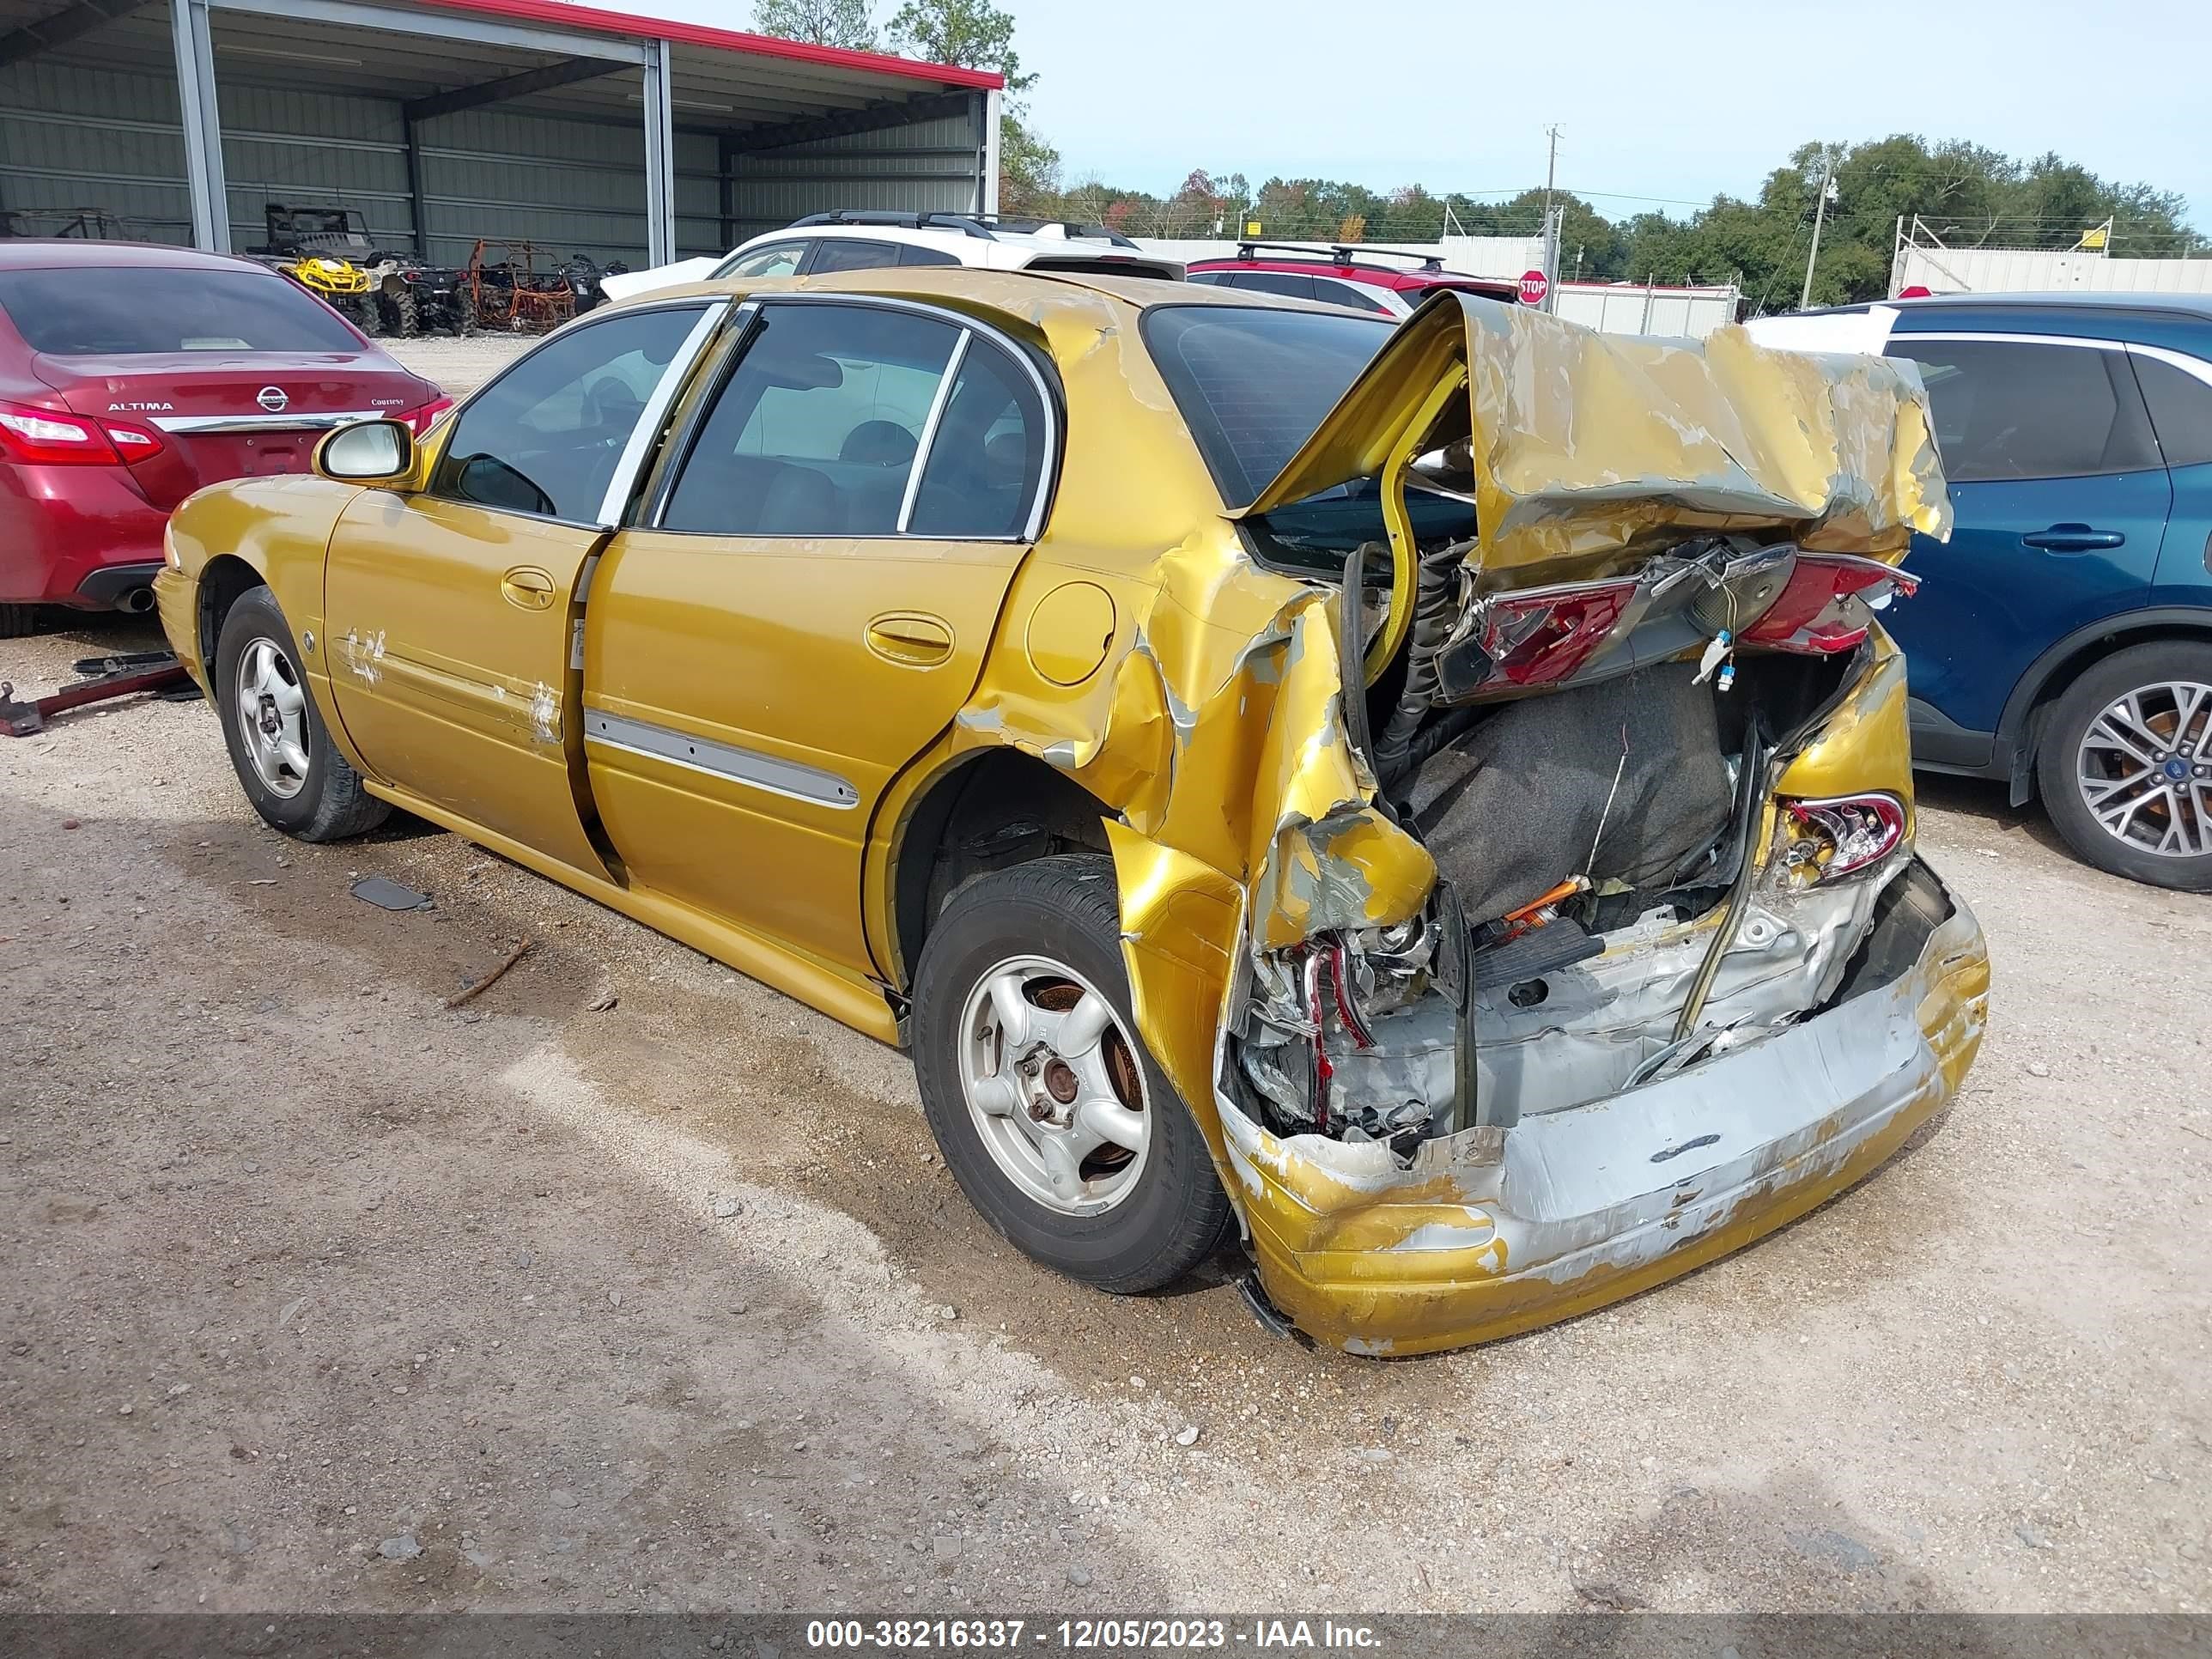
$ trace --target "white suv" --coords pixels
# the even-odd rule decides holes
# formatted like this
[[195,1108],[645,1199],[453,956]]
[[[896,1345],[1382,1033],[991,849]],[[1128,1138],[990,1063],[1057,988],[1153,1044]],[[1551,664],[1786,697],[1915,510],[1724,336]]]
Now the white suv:
[[720,277],[794,276],[890,265],[957,264],[997,270],[1052,270],[1123,274],[1180,281],[1186,274],[1182,264],[1146,255],[1134,243],[1103,226],[979,216],[848,210],[808,216],[784,228],[752,238],[720,258],[695,258],[647,270],[602,277],[601,287],[611,299],[621,300],[661,288]]

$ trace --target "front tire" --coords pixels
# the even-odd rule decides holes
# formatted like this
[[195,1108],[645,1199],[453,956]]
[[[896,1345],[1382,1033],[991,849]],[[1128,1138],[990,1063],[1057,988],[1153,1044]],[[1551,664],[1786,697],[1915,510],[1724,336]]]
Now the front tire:
[[983,1218],[1032,1259],[1089,1285],[1121,1294],[1152,1291],[1180,1279],[1218,1248],[1231,1213],[1197,1123],[1137,1036],[1121,955],[1113,862],[1101,855],[1051,857],[979,877],[956,893],[928,936],[915,976],[915,1058],[926,1115],[946,1164]]
[[2077,855],[2100,870],[2151,884],[2192,891],[2212,890],[2212,644],[2167,640],[2127,648],[2091,666],[2054,704],[2038,750],[2038,786],[2053,823]]
[[294,838],[313,843],[365,834],[389,817],[391,805],[367,793],[361,776],[331,743],[319,708],[298,668],[301,653],[269,588],[250,589],[230,608],[219,634],[210,683],[227,747],[245,793],[265,822]]

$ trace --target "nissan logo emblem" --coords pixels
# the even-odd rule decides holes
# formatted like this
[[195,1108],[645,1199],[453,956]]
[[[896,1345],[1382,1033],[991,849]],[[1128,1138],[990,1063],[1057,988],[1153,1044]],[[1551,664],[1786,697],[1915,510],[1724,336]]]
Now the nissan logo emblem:
[[258,392],[256,401],[264,410],[272,413],[281,412],[287,407],[289,401],[287,394],[278,387],[272,386],[264,387]]

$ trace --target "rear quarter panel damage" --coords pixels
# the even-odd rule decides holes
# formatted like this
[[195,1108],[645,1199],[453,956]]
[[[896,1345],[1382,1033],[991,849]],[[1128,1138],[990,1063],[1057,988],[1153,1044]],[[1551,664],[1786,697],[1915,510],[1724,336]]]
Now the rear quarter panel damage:
[[[1431,1144],[1408,1172],[1382,1146],[1270,1134],[1216,1089],[1249,951],[1281,950],[1322,932],[1387,926],[1419,915],[1437,877],[1429,853],[1374,805],[1375,782],[1344,735],[1334,591],[1258,568],[1225,518],[1200,511],[1165,544],[1119,536],[1079,446],[1073,444],[1054,528],[1010,598],[1015,626],[1073,569],[1109,589],[1118,633],[1102,668],[1077,686],[1054,684],[1002,646],[946,747],[1007,744],[1062,769],[1109,807],[1135,1018],[1156,1059],[1199,1117],[1253,1239],[1267,1288],[1307,1332],[1341,1346],[1407,1352],[1503,1334],[1609,1300],[1730,1249],[1820,1201],[1875,1166],[1947,1097],[1977,1043],[1987,969],[1970,916],[1960,922],[1954,966],[1897,993],[1873,1051],[1895,1063],[1888,1081],[1869,1079],[1853,1124],[1815,1088],[1796,1140],[1680,1158],[1656,1191],[1630,1190],[1599,1215],[1516,1220],[1514,1185],[1545,1184],[1533,1158],[1547,1137],[1477,1128]],[[1474,360],[1468,387],[1492,535],[1472,555],[1504,571],[1589,574],[1656,527],[1784,526],[1803,544],[1899,555],[1913,530],[1943,531],[1944,501],[1917,380],[1879,362],[1789,358],[1729,336],[1707,348],[1620,349],[1559,325],[1479,314],[1468,305],[1402,352],[1420,375]],[[1052,343],[1069,385],[1071,435],[1097,418],[1117,427],[1110,449],[1123,466],[1151,454],[1162,488],[1208,496],[1165,392],[1127,326]],[[1810,795],[1887,787],[1911,800],[1902,661],[1884,640],[1838,712],[1784,776],[1783,792]],[[1356,386],[1338,411],[1365,408],[1376,431],[1316,434],[1312,486],[1356,475],[1404,435],[1382,417],[1420,400],[1413,386]],[[1122,385],[1082,389],[1103,368]],[[1549,418],[1510,424],[1540,404]]]

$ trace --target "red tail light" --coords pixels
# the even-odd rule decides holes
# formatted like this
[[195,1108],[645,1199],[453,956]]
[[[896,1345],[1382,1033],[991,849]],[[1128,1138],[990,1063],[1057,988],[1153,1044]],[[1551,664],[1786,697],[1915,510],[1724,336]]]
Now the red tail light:
[[405,411],[394,417],[410,427],[418,439],[426,435],[438,419],[455,405],[453,398],[441,396],[415,409]]
[[37,407],[0,401],[0,453],[18,463],[41,465],[115,464],[119,457],[97,422]]
[[1879,863],[1895,849],[1904,836],[1905,816],[1902,800],[1892,794],[1878,792],[1854,797],[1781,801],[1788,843],[1784,853],[1785,866],[1808,885],[1844,878]]
[[1757,623],[1741,634],[1741,642],[1771,645],[1786,650],[1826,654],[1853,649],[1868,636],[1871,625],[1870,611],[1883,609],[1893,597],[1917,592],[1918,579],[1878,561],[1853,556],[1800,554],[1785,588]]
[[134,465],[161,453],[167,447],[161,434],[154,428],[132,423],[106,422],[101,423],[106,435],[121,460]]
[[1639,592],[1638,581],[1632,580],[1589,583],[1498,596],[1484,603],[1475,629],[1475,642],[1491,662],[1486,683],[1528,686],[1553,684],[1570,678],[1613,635]]
[[160,453],[167,445],[157,430],[131,422],[105,422],[33,406],[0,401],[0,457],[29,465],[111,465],[141,461]]

